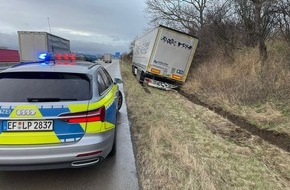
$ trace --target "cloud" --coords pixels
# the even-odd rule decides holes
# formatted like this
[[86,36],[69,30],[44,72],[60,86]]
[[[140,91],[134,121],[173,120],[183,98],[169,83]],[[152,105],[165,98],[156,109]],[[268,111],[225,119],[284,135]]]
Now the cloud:
[[0,33],[0,45],[1,47],[5,47],[9,49],[13,49],[18,50],[18,39],[16,34],[10,34]]
[[[13,47],[18,44],[17,31],[45,31],[49,33],[50,29],[52,34],[65,38],[71,41],[71,47],[76,49],[76,47],[81,48],[80,51],[89,50],[89,47],[96,48],[95,44],[103,44],[96,47],[100,48],[104,47],[105,51],[128,51],[130,42],[137,36],[142,34],[147,24],[143,12],[145,5],[145,0],[114,0],[106,1],[96,0],[92,1],[74,0],[75,1],[59,0],[42,1],[36,0],[28,0],[22,1],[18,0],[0,1],[1,10],[0,14],[1,18],[0,25],[0,32],[7,34],[13,34],[10,38],[12,43],[7,45]],[[7,43],[5,39],[0,39],[0,42]],[[80,46],[76,41],[82,44],[88,44]]]
[[87,32],[83,31],[71,30],[72,29],[58,28],[54,28],[54,30],[64,33],[67,33],[73,35],[80,36],[91,37],[92,35],[92,33]]
[[[119,43],[112,44],[95,40],[90,40],[90,37],[86,40],[82,39],[83,40],[73,40],[76,39],[80,39],[76,37],[80,33],[74,33],[73,31],[72,35],[75,36],[72,41],[70,38],[66,38],[70,40],[71,50],[72,52],[87,53],[96,55],[99,54],[108,53],[112,53],[112,54],[118,51],[125,52],[129,49],[128,44],[127,42],[119,41]],[[5,47],[11,49],[19,50],[18,38],[17,34],[10,34],[0,33],[0,47]],[[115,40],[112,37],[111,40]]]

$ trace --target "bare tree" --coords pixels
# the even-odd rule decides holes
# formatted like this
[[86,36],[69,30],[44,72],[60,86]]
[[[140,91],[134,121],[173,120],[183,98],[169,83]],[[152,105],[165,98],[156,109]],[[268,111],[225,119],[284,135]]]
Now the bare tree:
[[[233,15],[234,13],[232,10],[232,3],[229,1],[224,1],[221,5],[216,5],[210,9],[206,15],[206,20],[207,20],[204,27],[202,31],[203,38],[201,39],[210,39],[210,43],[214,43],[209,45],[217,47],[220,51],[222,51],[224,55],[230,58],[233,58],[233,50],[236,49],[238,42],[239,38],[238,33],[239,35],[239,29],[238,31],[236,20]],[[209,48],[213,50],[213,47]]]
[[255,38],[258,40],[259,44],[260,56],[262,60],[266,60],[267,58],[267,51],[265,43],[264,36],[262,35],[263,31],[262,30],[262,26],[261,22],[262,18],[261,11],[262,7],[265,2],[266,1],[260,0],[251,0],[253,3],[254,7],[254,11],[255,29]]
[[265,42],[270,36],[270,35],[277,23],[276,15],[275,10],[277,4],[277,0],[235,0],[237,13],[241,20],[244,25],[247,36],[246,41],[246,45],[254,46],[258,45],[260,53],[260,57],[262,61],[267,60],[267,48]]
[[290,44],[290,0],[280,0],[277,5],[276,7],[277,17],[278,17],[279,29],[282,35],[286,41]]
[[195,19],[197,22],[199,26],[199,28],[202,28],[204,24],[204,14],[207,3],[207,0],[182,0],[182,2],[189,4],[187,5],[192,5],[198,13],[198,15]]
[[253,9],[251,2],[247,0],[236,0],[235,3],[236,3],[235,6],[236,15],[237,13],[239,20],[238,18],[240,24],[239,27],[241,31],[241,42],[247,46],[254,47],[257,45],[257,42],[255,30],[255,23]]
[[[239,47],[235,44],[242,42],[244,45],[254,47],[258,46],[261,60],[263,61],[267,59],[267,51],[266,42],[271,36],[277,25],[278,21],[280,21],[280,28],[284,35],[288,35],[290,40],[290,0],[214,0],[209,2],[206,0],[146,0],[147,8],[147,12],[150,16],[152,23],[158,24],[162,24],[199,36],[201,42],[205,42],[205,45],[212,43],[208,39],[213,39],[218,46],[224,46],[225,53],[226,51]],[[199,44],[204,47],[203,43]]]
[[151,15],[151,22],[161,24],[165,24],[192,34],[199,30],[203,27],[204,21],[204,14],[206,6],[207,0],[147,0],[146,5],[147,3],[147,13]]

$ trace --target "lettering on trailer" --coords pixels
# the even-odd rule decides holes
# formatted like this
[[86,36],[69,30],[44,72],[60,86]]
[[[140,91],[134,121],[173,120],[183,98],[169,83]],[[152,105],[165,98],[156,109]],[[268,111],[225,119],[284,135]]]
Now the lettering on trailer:
[[192,46],[182,42],[179,42],[175,40],[172,38],[171,39],[166,37],[167,36],[163,36],[163,38],[161,38],[161,41],[170,45],[176,46],[182,48],[189,49],[189,50],[193,48]]
[[159,65],[165,68],[169,67],[168,66],[168,63],[167,63],[160,61],[155,60],[153,61],[154,65]]
[[163,70],[163,74],[167,76],[169,76],[169,75],[168,71],[169,67],[168,63],[167,63],[160,61],[154,60],[152,66],[155,68],[159,68],[157,69]]

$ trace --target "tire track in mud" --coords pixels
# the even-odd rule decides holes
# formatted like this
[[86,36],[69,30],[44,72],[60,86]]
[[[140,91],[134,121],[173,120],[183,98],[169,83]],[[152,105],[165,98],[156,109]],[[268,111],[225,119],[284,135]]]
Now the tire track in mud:
[[180,94],[185,97],[192,102],[196,104],[204,107],[209,109],[209,110],[213,111],[219,115],[230,121],[237,126],[243,129],[244,129],[253,135],[257,136],[271,144],[276,146],[288,152],[290,152],[290,137],[288,134],[284,133],[274,133],[273,131],[265,130],[261,129],[256,126],[252,124],[243,117],[236,115],[225,110],[220,107],[212,106],[204,102],[203,102],[194,95],[186,92],[182,90],[179,90],[179,94]]

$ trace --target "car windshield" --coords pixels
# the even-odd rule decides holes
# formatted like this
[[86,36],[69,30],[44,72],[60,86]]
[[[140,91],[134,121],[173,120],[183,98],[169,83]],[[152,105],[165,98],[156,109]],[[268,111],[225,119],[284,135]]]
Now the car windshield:
[[0,96],[0,102],[46,102],[69,101],[76,101],[87,100],[91,99],[90,81],[85,74],[63,73],[41,72],[15,72],[11,73],[0,73],[0,87],[1,91]]

